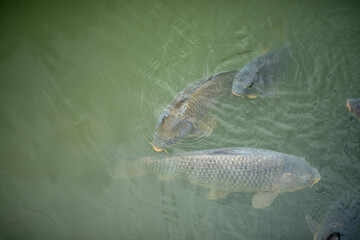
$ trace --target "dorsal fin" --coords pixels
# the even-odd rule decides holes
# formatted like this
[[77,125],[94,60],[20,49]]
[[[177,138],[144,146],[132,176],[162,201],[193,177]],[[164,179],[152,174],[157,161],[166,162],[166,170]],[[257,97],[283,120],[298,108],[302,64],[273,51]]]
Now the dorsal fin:
[[179,92],[175,98],[173,99],[177,99],[182,98],[186,99],[201,86],[213,77],[211,75],[210,77],[206,77],[196,81],[188,85],[183,91]]
[[232,154],[236,154],[236,152],[230,149],[221,149],[211,152],[213,154],[225,154],[223,155]]
[[219,154],[230,155],[228,154],[232,155],[237,154],[239,153],[235,150],[237,149],[231,148],[224,148],[220,149],[216,149],[212,151],[211,150],[211,154]]
[[180,101],[175,104],[174,109],[179,109],[188,98],[186,97],[187,98],[182,98]]

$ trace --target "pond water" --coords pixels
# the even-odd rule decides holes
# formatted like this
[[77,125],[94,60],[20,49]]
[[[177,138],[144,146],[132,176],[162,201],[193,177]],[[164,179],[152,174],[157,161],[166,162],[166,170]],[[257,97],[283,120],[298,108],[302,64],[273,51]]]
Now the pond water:
[[[271,239],[311,239],[313,235],[305,221],[306,214],[320,221],[328,207],[347,190],[359,195],[360,171],[360,123],[347,111],[346,99],[360,97],[360,1],[172,1],[155,0],[151,1],[123,1],[37,4],[26,1],[0,4],[0,238],[5,239]],[[322,180],[311,188],[289,193],[280,194],[270,206],[264,209],[254,209],[251,205],[252,193],[232,193],[226,198],[213,201],[206,198],[208,190],[190,183],[177,181],[160,181],[152,175],[126,179],[113,179],[108,172],[109,158],[119,158],[113,151],[139,156],[151,156],[157,154],[149,144],[152,140],[158,115],[177,93],[196,80],[225,71],[239,69],[254,58],[268,51],[283,46],[292,49],[295,66],[293,72],[277,80],[276,91],[271,97],[250,99],[233,96],[224,99],[211,112],[219,125],[209,137],[187,139],[169,148],[169,154],[224,147],[251,147],[268,149],[303,157],[320,172]]]

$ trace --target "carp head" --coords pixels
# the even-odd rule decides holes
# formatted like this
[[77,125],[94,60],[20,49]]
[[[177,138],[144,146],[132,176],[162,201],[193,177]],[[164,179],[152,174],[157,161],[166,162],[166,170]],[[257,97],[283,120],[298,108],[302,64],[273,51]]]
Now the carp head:
[[166,148],[176,143],[185,137],[189,134],[192,128],[192,123],[185,119],[179,117],[175,114],[164,114],[159,120],[157,124],[153,140],[151,144],[155,151],[165,151]]
[[285,171],[280,178],[279,184],[279,188],[280,192],[287,192],[294,191],[313,186],[315,184],[321,179],[320,175],[317,169],[313,167],[302,158],[298,158],[294,161],[290,161],[285,168]]
[[237,96],[247,97],[250,98],[254,98],[260,95],[262,91],[261,92],[261,87],[260,85],[264,82],[262,81],[258,81],[258,77],[256,73],[255,72],[251,72],[248,68],[242,68],[237,74],[233,82],[232,89],[232,93]]
[[232,89],[233,94],[239,96],[247,96],[251,94],[254,90],[254,87],[256,79],[256,74],[252,72],[247,68],[242,68],[237,74],[233,82]]

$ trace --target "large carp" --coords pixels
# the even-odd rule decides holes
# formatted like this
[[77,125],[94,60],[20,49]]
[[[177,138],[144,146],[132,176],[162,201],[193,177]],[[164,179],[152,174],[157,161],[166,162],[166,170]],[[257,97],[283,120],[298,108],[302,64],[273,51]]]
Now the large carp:
[[352,113],[354,117],[358,119],[360,122],[360,98],[356,98],[352,99],[348,99],[347,101],[347,104],[348,110]]
[[302,158],[291,155],[268,150],[249,148],[223,148],[217,149],[191,152],[180,154],[165,154],[161,156],[138,158],[124,165],[124,161],[118,161],[111,167],[112,177],[120,177],[125,174],[121,171],[126,171],[125,176],[137,176],[142,175],[145,171],[159,176],[159,179],[175,179],[184,180],[200,186],[211,189],[206,198],[211,199],[225,198],[230,192],[256,192],[252,200],[252,204],[254,208],[264,208],[271,204],[271,203],[280,192],[290,192],[309,187],[321,180],[319,172]]
[[228,72],[224,72],[196,82],[188,86],[184,90],[177,94],[171,102],[165,109],[157,122],[152,144],[155,151],[163,151],[168,147],[178,142],[189,135],[200,136],[208,136],[216,125],[215,119],[209,117],[203,118],[210,104],[221,97],[231,93],[232,82],[237,72],[238,71],[230,71]]
[[314,234],[314,240],[340,240],[360,239],[360,201],[359,197],[349,193],[346,193],[336,202],[332,205],[324,216],[322,222],[319,224],[317,223],[308,216],[306,216],[306,220],[310,228]]
[[260,96],[264,96],[269,88],[275,80],[281,76],[287,69],[291,65],[292,59],[287,48],[280,48],[275,50],[268,53],[262,55],[254,59],[245,65],[237,74],[234,79],[232,87],[232,91],[234,95],[246,97],[253,98]]

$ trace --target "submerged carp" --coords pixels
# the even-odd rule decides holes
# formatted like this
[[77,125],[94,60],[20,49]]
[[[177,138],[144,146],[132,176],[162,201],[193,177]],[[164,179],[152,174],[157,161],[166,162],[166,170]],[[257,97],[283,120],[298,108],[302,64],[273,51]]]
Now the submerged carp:
[[315,223],[309,216],[306,216],[306,220],[310,228],[314,234],[314,240],[331,240],[340,239],[342,240],[359,239],[360,229],[360,199],[351,194],[345,194],[333,205],[323,217],[323,221],[319,224]]
[[246,97],[253,98],[266,95],[266,90],[272,85],[273,81],[280,77],[287,69],[290,65],[292,61],[289,52],[287,48],[280,48],[273,51],[260,56],[251,61],[242,68],[237,74],[234,80],[232,87],[232,91],[234,95]]
[[189,86],[175,96],[171,102],[165,109],[163,113],[159,118],[157,123],[152,145],[155,151],[163,151],[168,147],[178,142],[189,135],[206,136],[210,134],[216,125],[216,121],[209,116],[207,119],[203,119],[209,105],[221,97],[231,92],[231,85],[237,71],[230,71],[228,72],[224,72],[203,80],[201,80]]
[[219,149],[189,152],[189,153],[152,157],[147,157],[139,158],[131,162],[124,166],[121,161],[116,163],[112,168],[112,176],[117,177],[121,176],[120,172],[125,170],[127,176],[137,176],[142,175],[145,171],[159,176],[159,179],[167,180],[175,179],[184,180],[200,186],[211,189],[206,198],[211,199],[225,198],[230,192],[256,192],[252,200],[252,204],[254,208],[264,208],[271,204],[271,203],[280,192],[290,192],[305,188],[310,187],[320,180],[320,176],[319,172],[302,158],[286,154],[268,150],[249,148],[224,148]]
[[354,99],[348,99],[347,101],[347,105],[348,109],[355,117],[356,118],[360,121],[360,98],[356,98]]

